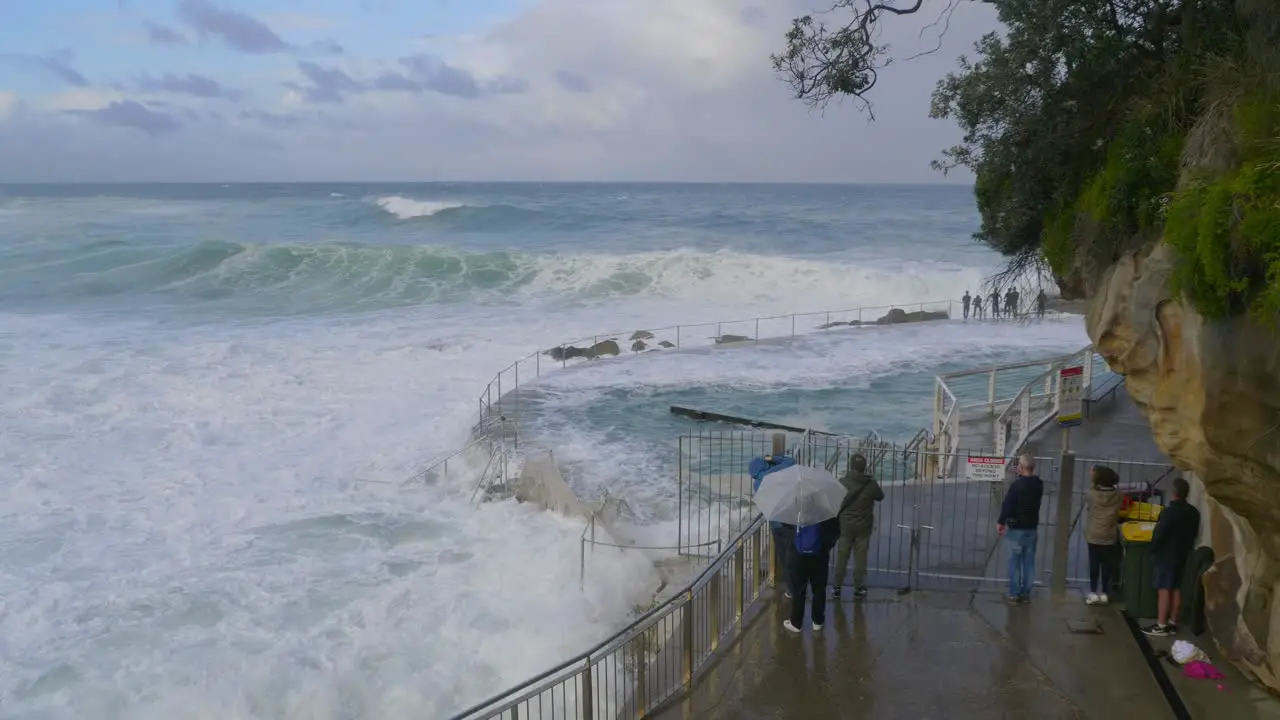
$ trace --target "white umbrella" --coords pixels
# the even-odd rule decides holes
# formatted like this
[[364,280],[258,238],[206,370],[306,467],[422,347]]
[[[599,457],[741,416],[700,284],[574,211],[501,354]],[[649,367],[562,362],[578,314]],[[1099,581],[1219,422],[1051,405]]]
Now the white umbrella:
[[794,465],[765,475],[754,495],[753,500],[767,519],[803,527],[814,524],[836,517],[847,490],[827,471],[806,466]]

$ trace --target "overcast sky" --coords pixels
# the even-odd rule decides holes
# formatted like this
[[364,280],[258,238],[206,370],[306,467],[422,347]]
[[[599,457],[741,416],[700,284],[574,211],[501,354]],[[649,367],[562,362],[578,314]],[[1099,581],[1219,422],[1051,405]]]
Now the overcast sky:
[[[807,109],[771,71],[768,53],[779,50],[791,17],[824,7],[818,0],[60,0],[0,0],[0,182],[56,181],[559,180],[943,182],[928,163],[960,136],[954,125],[927,119],[931,88],[981,34],[995,28],[993,13],[982,3],[961,5],[937,53],[899,64],[882,74],[874,124],[848,104],[820,113]],[[894,22],[882,39],[904,56],[938,45],[938,29],[921,29],[936,18],[944,0],[926,0],[926,13]],[[970,176],[952,174],[950,182],[971,182]]]

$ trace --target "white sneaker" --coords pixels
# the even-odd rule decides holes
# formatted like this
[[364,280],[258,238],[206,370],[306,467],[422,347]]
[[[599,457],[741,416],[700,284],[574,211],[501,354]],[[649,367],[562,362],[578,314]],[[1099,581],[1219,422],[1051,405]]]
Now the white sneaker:
[[1103,594],[1098,595],[1098,604],[1105,605],[1109,603],[1109,596],[1105,593],[1101,593]]
[[823,629],[823,625],[818,623],[813,623],[811,628],[815,631],[820,631]]
[[802,631],[790,622],[792,621],[788,619],[783,621],[783,627],[788,631],[794,633],[799,633]]
[[1091,592],[1086,596],[1085,601],[1087,605],[1095,605],[1100,604],[1100,596],[1096,593]]
[[784,595],[786,599],[794,599],[792,594],[789,590],[784,592]]

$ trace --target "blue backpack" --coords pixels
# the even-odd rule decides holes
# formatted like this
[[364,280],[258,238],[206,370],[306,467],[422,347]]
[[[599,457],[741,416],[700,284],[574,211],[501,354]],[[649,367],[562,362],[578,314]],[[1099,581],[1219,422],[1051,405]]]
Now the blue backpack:
[[810,555],[819,554],[823,549],[819,524],[814,524],[799,528],[796,533],[794,542],[796,551],[801,554],[806,555]]

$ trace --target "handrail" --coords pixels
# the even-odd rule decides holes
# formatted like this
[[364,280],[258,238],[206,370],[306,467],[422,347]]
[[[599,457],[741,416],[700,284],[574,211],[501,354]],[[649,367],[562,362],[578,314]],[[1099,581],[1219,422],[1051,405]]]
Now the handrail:
[[[1094,355],[1094,347],[1090,344],[1075,352],[1060,356],[1052,361],[1046,370],[1024,384],[1014,399],[995,420],[993,427],[997,441],[997,451],[1008,456],[1018,454],[1029,438],[1057,414],[1059,401],[1058,384],[1060,377],[1059,373],[1066,363],[1078,361],[1081,355],[1085,355],[1084,365],[1091,366]],[[1052,397],[1050,410],[1044,416],[1033,424],[1030,419],[1030,399],[1033,392],[1032,388],[1038,385],[1043,385],[1046,395]],[[1006,438],[1011,425],[1010,417],[1016,408],[1019,418],[1019,427],[1016,439],[1011,448],[999,442],[1003,434]],[[1084,380],[1083,396],[1089,396],[1090,369]]]
[[[1056,412],[1058,373],[1066,362],[1083,362],[1085,369],[1084,381],[1087,393],[1092,381],[1095,354],[1091,345],[1070,353],[1054,357],[942,374],[936,376],[935,409],[933,431],[939,438],[940,451],[949,455],[954,454],[960,443],[960,426],[966,411],[986,407],[993,419],[994,449],[996,453],[1013,453]],[[1008,398],[998,397],[998,374],[1004,371],[1013,371],[1044,367],[1043,371],[1023,382],[1013,396]],[[985,401],[959,401],[958,386],[953,388],[954,381],[983,375],[989,376]],[[1049,412],[1034,423],[1030,422],[1031,401],[1048,397],[1053,405]],[[1029,417],[1025,429],[1019,424],[1019,437],[1011,439],[1012,449],[1004,448],[1014,418]],[[1017,373],[1018,379],[1025,378],[1025,374]]]
[[[715,342],[701,344],[697,347],[714,347],[725,334],[726,326],[754,326],[746,341],[757,343],[763,339],[783,339],[830,330],[842,326],[875,325],[879,317],[865,318],[865,314],[900,309],[912,312],[944,312],[948,319],[954,316],[952,299],[930,301],[770,315],[731,320],[718,320],[593,334],[534,351],[503,368],[485,386],[478,396],[479,418],[482,423],[495,404],[501,406],[503,397],[539,379],[553,364],[566,367],[569,359],[563,351],[587,342],[591,348],[604,339],[615,340],[638,333],[647,333],[654,342],[657,334],[675,331],[670,349],[678,351],[688,349],[688,343],[683,342],[682,330],[716,326],[716,335],[709,338]],[[761,323],[790,320],[778,334],[761,334]],[[822,318],[823,322],[812,330],[797,329],[796,320],[806,318]],[[556,349],[562,350],[560,359],[547,361],[548,368],[543,367],[542,356]],[[582,355],[597,360],[599,355]],[[627,352],[630,348],[620,347],[620,352]],[[517,394],[515,401],[517,412],[519,399]],[[525,379],[521,380],[522,368]]]
[[[455,715],[453,720],[463,720],[475,717],[491,718],[500,717],[509,710],[555,686],[557,682],[547,683],[550,679],[577,668],[591,668],[593,658],[606,655],[609,650],[622,646],[660,620],[672,615],[692,601],[694,594],[703,587],[742,549],[748,538],[756,536],[768,545],[768,534],[760,531],[766,525],[763,516],[757,516],[696,578],[666,600],[642,614],[618,632],[593,647],[515,687],[497,694]],[[680,687],[691,680],[692,671],[698,663],[687,657],[685,678]],[[693,648],[683,648],[687,656]],[[585,683],[591,683],[589,675]]]

